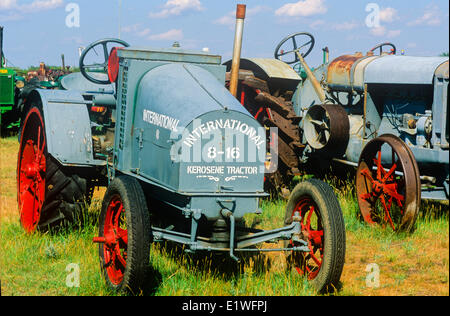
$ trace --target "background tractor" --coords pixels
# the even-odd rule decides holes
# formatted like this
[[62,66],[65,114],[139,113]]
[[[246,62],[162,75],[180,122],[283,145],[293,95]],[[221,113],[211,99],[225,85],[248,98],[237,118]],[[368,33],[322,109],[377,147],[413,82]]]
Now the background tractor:
[[[279,172],[268,177],[271,187],[288,186],[294,175],[307,167],[314,172],[328,168],[333,162],[353,166],[356,170],[356,192],[362,216],[369,224],[382,223],[397,231],[412,231],[419,210],[421,199],[449,200],[449,151],[448,101],[449,57],[424,57],[396,56],[396,46],[391,43],[384,43],[375,47],[366,54],[358,53],[338,57],[330,62],[328,48],[323,49],[323,64],[311,70],[304,59],[313,51],[315,40],[310,33],[296,33],[282,40],[276,48],[275,59],[250,58],[241,60],[241,75],[238,96],[245,108],[262,124],[268,127],[279,127],[278,144]],[[226,62],[229,71],[232,62]]]
[[16,84],[16,80],[21,78],[16,78],[16,74],[14,70],[6,68],[6,60],[3,53],[3,27],[0,26],[0,129],[2,133],[7,129],[10,129],[17,125],[18,118],[18,114],[14,109],[15,102],[17,101],[16,95],[18,91],[23,85],[23,80],[18,80]]

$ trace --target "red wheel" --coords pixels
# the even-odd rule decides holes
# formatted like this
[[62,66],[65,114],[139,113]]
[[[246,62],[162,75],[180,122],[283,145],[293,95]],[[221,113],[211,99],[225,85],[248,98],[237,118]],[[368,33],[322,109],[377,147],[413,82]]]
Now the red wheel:
[[302,240],[291,240],[286,242],[288,248],[303,245],[301,241],[306,242],[309,251],[305,252],[297,252],[291,251],[288,255],[287,262],[289,268],[293,268],[299,274],[307,278],[316,289],[320,292],[329,292],[334,290],[339,287],[339,282],[345,259],[345,227],[341,209],[333,190],[330,186],[321,181],[311,179],[296,186],[293,191],[287,205],[286,209],[285,224],[290,225],[296,215],[300,216],[301,235],[298,237]]
[[[299,274],[307,276],[308,280],[314,280],[317,276],[322,266],[324,246],[323,241],[324,231],[320,216],[317,212],[318,209],[313,200],[309,197],[302,197],[292,212],[292,218],[297,211],[301,217],[301,228],[303,236],[306,238],[310,252],[306,253],[296,253],[294,258],[295,268]],[[294,247],[295,243],[291,240],[290,245]]]
[[108,276],[112,284],[118,285],[122,282],[126,267],[128,240],[128,233],[125,213],[123,203],[119,195],[114,195],[110,201],[107,207],[104,225],[104,236],[102,240],[104,243],[103,251],[104,263]]
[[112,289],[118,291],[126,290],[137,295],[144,287],[148,268],[151,237],[151,230],[145,195],[138,181],[132,177],[123,176],[114,179],[109,186],[104,199],[100,218],[99,237],[94,238],[94,242],[99,243],[100,266],[107,285]]
[[28,233],[33,232],[38,229],[44,231],[51,227],[56,228],[64,224],[80,222],[81,212],[84,202],[90,200],[90,193],[87,179],[75,173],[73,168],[63,166],[47,152],[47,143],[44,117],[40,109],[41,105],[33,106],[28,112],[23,121],[17,167],[17,195],[21,224]]
[[397,137],[392,135],[383,135],[367,144],[362,152],[356,176],[356,187],[359,206],[363,220],[370,224],[379,224],[390,227],[395,231],[412,231],[420,208],[421,194],[420,174],[417,164],[411,151],[405,143]]
[[22,225],[27,232],[33,232],[37,227],[40,220],[42,208],[45,200],[46,180],[46,142],[44,125],[44,121],[40,112],[37,108],[33,108],[29,112],[25,119],[24,124],[27,128],[24,132],[22,136],[18,159],[17,174],[18,198],[18,202],[20,213],[20,220]]

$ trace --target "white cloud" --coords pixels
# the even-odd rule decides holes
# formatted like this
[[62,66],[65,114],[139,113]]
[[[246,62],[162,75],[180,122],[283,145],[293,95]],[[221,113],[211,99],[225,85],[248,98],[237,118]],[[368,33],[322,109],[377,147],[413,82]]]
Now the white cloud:
[[2,22],[17,21],[23,19],[23,16],[19,14],[15,13],[9,13],[7,14],[0,14],[0,22]]
[[170,16],[176,15],[180,15],[183,11],[200,11],[204,10],[201,4],[200,0],[168,0],[161,11],[156,13],[151,12],[149,17],[158,18],[166,18]]
[[370,28],[370,32],[372,35],[380,37],[385,35],[387,31],[387,29],[383,26],[378,26],[380,27],[376,27]]
[[171,40],[178,41],[182,39],[183,39],[183,31],[179,29],[173,29],[164,33],[152,35],[147,38],[150,40]]
[[390,30],[389,32],[388,30],[386,37],[389,38],[393,38],[398,37],[401,33],[403,31],[399,30]]
[[142,28],[141,24],[137,23],[139,24],[135,24],[123,27],[122,30],[125,33],[133,33],[133,34],[138,36],[139,37],[144,37],[148,36],[151,32],[152,31],[148,28]]
[[308,25],[313,29],[317,29],[321,26],[325,25],[326,23],[325,21],[321,20],[317,20],[313,22]]
[[17,0],[0,0],[0,9],[7,10],[13,10],[26,13],[52,9],[60,7],[64,4],[64,0],[34,0],[33,2],[26,4],[19,4]]
[[432,6],[428,6],[425,10],[423,15],[417,19],[407,24],[410,26],[425,25],[432,26],[439,26],[442,22],[441,17],[442,19],[442,15],[440,10],[438,6],[434,5]]
[[389,7],[388,8],[384,8],[380,10],[380,21],[383,22],[390,23],[394,21],[399,18],[398,17],[397,10],[393,8]]
[[64,1],[62,0],[37,0],[35,1],[34,1],[30,4],[26,5],[22,5],[23,10],[34,11],[40,10],[44,10],[53,9],[62,6]]
[[[232,28],[235,25],[236,21],[236,11],[231,11],[225,15],[214,21],[213,23],[228,26]],[[265,6],[254,6],[256,7],[247,8],[246,13],[246,18],[247,20],[253,16],[261,12],[266,11],[271,9]]]
[[370,33],[374,36],[380,37],[393,38],[397,37],[401,34],[401,30],[389,30],[385,28],[387,27],[381,26],[379,27],[371,28],[370,31]]
[[17,0],[0,0],[0,9],[6,10],[11,9],[17,7]]
[[323,0],[302,0],[304,1],[299,1],[295,3],[290,3],[286,4],[280,8],[275,11],[275,15],[280,16],[284,16],[295,17],[300,16],[304,17],[309,16],[320,14],[325,14],[328,10]]
[[226,15],[214,21],[215,24],[217,24],[231,26],[235,23],[236,19],[235,16],[235,12],[233,11],[231,12],[230,12]]
[[333,29],[340,31],[349,31],[354,29],[358,27],[359,25],[357,22],[353,21],[351,22],[346,22],[340,23],[333,25]]

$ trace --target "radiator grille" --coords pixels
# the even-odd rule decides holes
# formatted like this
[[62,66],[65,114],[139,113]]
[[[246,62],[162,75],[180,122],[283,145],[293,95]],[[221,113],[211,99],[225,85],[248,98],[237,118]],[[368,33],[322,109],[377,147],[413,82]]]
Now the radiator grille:
[[13,78],[10,74],[9,76],[0,76],[0,104],[5,105],[10,105],[14,103],[14,95],[13,82]]

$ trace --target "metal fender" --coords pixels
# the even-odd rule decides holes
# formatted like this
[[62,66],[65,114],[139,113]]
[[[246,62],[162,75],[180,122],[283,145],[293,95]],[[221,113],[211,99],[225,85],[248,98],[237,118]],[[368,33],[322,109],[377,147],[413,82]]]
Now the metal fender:
[[43,111],[48,153],[58,160],[62,165],[79,166],[101,165],[103,162],[94,159],[90,121],[87,107],[85,101],[80,93],[75,91],[47,90],[38,89],[33,92],[33,100],[39,95],[42,105],[42,111]]

